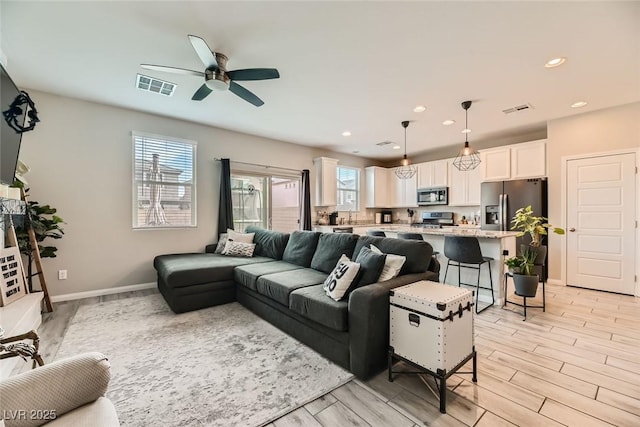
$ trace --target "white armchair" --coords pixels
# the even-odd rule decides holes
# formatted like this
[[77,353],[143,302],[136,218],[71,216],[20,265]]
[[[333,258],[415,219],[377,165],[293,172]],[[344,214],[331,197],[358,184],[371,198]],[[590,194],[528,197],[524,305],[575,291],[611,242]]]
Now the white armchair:
[[120,425],[115,408],[110,400],[105,397],[110,377],[110,365],[105,355],[93,352],[67,358],[0,381],[0,413],[6,427],[28,427],[44,425],[51,426],[79,426],[108,427]]

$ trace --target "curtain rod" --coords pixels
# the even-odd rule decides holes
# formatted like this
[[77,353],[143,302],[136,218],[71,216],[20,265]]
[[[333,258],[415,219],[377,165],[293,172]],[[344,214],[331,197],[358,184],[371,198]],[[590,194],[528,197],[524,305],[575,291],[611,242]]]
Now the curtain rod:
[[[268,169],[275,169],[289,171],[301,173],[301,170],[288,168],[258,164],[254,163],[242,162],[230,160],[230,162],[238,164],[253,166],[262,167]],[[218,161],[223,160],[220,158],[214,158],[214,160]]]

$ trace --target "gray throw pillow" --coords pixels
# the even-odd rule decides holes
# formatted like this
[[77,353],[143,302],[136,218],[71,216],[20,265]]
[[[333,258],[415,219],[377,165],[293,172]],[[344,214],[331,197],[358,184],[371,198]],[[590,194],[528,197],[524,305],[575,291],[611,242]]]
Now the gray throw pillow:
[[320,237],[312,259],[310,266],[314,269],[328,274],[333,270],[341,256],[345,255],[349,258],[351,258],[359,236],[348,233],[323,233]]
[[281,260],[304,267],[309,267],[317,245],[319,237],[321,233],[309,231],[294,231],[290,236]]
[[358,279],[356,281],[356,288],[378,282],[378,280],[385,266],[386,254],[378,254],[366,247],[361,249],[355,261],[356,263],[360,264],[360,270]]

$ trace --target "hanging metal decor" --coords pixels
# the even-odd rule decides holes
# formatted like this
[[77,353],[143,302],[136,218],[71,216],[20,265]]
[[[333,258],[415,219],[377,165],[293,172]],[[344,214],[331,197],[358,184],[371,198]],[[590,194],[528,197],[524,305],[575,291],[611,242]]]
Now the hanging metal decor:
[[417,169],[415,165],[411,165],[406,153],[406,138],[407,128],[410,122],[408,121],[400,122],[404,128],[404,155],[401,161],[401,166],[397,167],[395,171],[396,176],[400,179],[410,179],[414,177],[417,173]]
[[[21,91],[11,104],[7,110],[2,113],[7,124],[18,133],[23,133],[34,129],[35,125],[40,121],[37,115],[37,111],[34,103],[29,96],[27,92]],[[24,126],[20,124],[19,118],[23,117],[25,109],[27,111],[28,125]]]
[[466,101],[461,104],[463,109],[465,110],[465,144],[456,157],[453,162],[454,166],[461,171],[466,171],[475,169],[481,162],[479,153],[469,146],[468,137],[469,130],[468,127],[468,111],[473,101]]

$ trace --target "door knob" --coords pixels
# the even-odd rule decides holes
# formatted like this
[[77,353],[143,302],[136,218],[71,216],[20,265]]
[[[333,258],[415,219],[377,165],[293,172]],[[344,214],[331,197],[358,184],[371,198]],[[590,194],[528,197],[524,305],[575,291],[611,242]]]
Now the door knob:
[[575,232],[576,230],[576,229],[572,227],[573,228],[569,228],[570,233],[571,232]]

